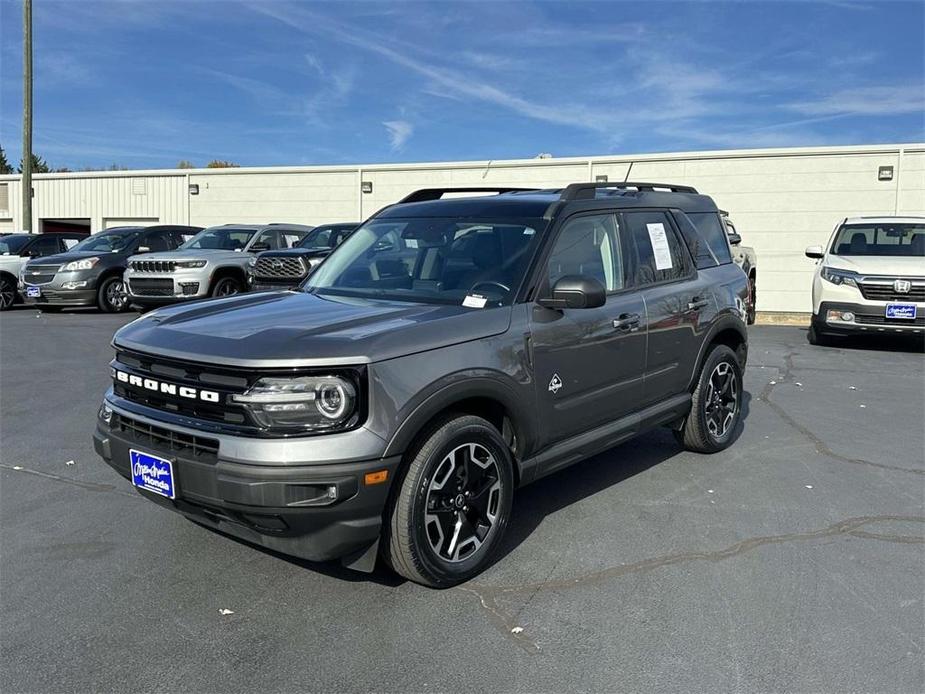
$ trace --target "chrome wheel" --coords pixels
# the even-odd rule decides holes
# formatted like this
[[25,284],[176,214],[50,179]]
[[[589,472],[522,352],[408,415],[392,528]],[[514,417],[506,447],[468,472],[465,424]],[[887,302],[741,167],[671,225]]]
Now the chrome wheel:
[[720,439],[725,436],[735,421],[739,406],[739,387],[736,372],[730,363],[724,361],[717,364],[710,377],[704,401],[705,418],[707,429],[713,437]]
[[16,298],[16,289],[12,282],[6,279],[0,279],[0,310],[5,310],[13,306]]
[[108,284],[105,291],[105,297],[107,302],[115,312],[122,311],[126,306],[128,300],[124,284],[121,280],[116,280]]
[[428,485],[425,512],[425,531],[431,550],[444,561],[458,562],[471,558],[498,529],[498,520],[501,507],[501,477],[497,461],[485,446],[474,442],[455,447],[437,466]]

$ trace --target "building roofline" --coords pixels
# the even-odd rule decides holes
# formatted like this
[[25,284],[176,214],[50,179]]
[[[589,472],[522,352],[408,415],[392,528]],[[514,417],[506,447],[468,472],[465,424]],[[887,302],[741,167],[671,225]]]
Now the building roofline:
[[[535,159],[481,160],[363,164],[247,167],[178,169],[148,169],[105,171],[91,171],[33,174],[33,180],[135,177],[262,174],[273,173],[341,173],[452,169],[502,169],[528,165],[542,168],[574,165],[615,164],[639,162],[751,158],[765,158],[861,154],[898,154],[902,152],[925,152],[925,142],[897,144],[805,147],[698,151],[662,153],[606,155]],[[21,174],[0,175],[0,181],[19,181]]]

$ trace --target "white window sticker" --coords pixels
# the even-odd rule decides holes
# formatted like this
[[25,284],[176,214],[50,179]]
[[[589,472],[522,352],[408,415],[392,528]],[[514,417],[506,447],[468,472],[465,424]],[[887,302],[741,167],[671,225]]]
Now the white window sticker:
[[477,308],[484,308],[487,302],[487,298],[477,294],[469,294],[464,299],[462,304],[464,307]]
[[78,239],[62,239],[64,245],[66,250],[70,250],[72,248],[78,243]]
[[654,256],[655,264],[657,270],[664,270],[671,269],[673,265],[667,238],[666,231],[662,223],[646,224]]
[[416,239],[405,239],[405,245],[407,248],[416,249],[418,248],[418,240]]

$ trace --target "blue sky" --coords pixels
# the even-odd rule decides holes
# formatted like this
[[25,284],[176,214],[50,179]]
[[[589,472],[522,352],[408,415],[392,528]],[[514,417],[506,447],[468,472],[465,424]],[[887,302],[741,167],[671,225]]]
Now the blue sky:
[[[533,157],[543,151],[559,156],[734,148],[925,141],[925,4],[858,0],[818,2],[651,2],[537,3],[287,2],[283,0],[34,1],[35,66],[35,150],[55,166],[173,167],[182,158],[201,165],[216,157],[248,165],[294,165]],[[21,4],[16,0],[0,0],[0,141],[11,161],[19,160],[21,133]]]

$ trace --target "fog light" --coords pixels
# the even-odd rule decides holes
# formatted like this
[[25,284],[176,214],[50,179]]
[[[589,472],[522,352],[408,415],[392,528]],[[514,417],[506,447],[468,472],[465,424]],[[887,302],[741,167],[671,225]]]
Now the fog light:
[[826,316],[826,321],[843,322],[852,322],[855,318],[854,312],[837,310],[828,310]]
[[182,282],[178,284],[180,284],[181,290],[183,295],[194,295],[198,292],[199,288],[199,282]]
[[849,322],[853,321],[855,317],[853,313],[851,312],[842,312],[842,320],[848,322]]
[[62,284],[62,288],[66,290],[70,290],[84,288],[88,285],[86,281],[72,281],[70,282],[66,282]]
[[113,412],[113,410],[104,402],[101,406],[98,413],[99,418],[105,422],[106,424],[110,424]]

